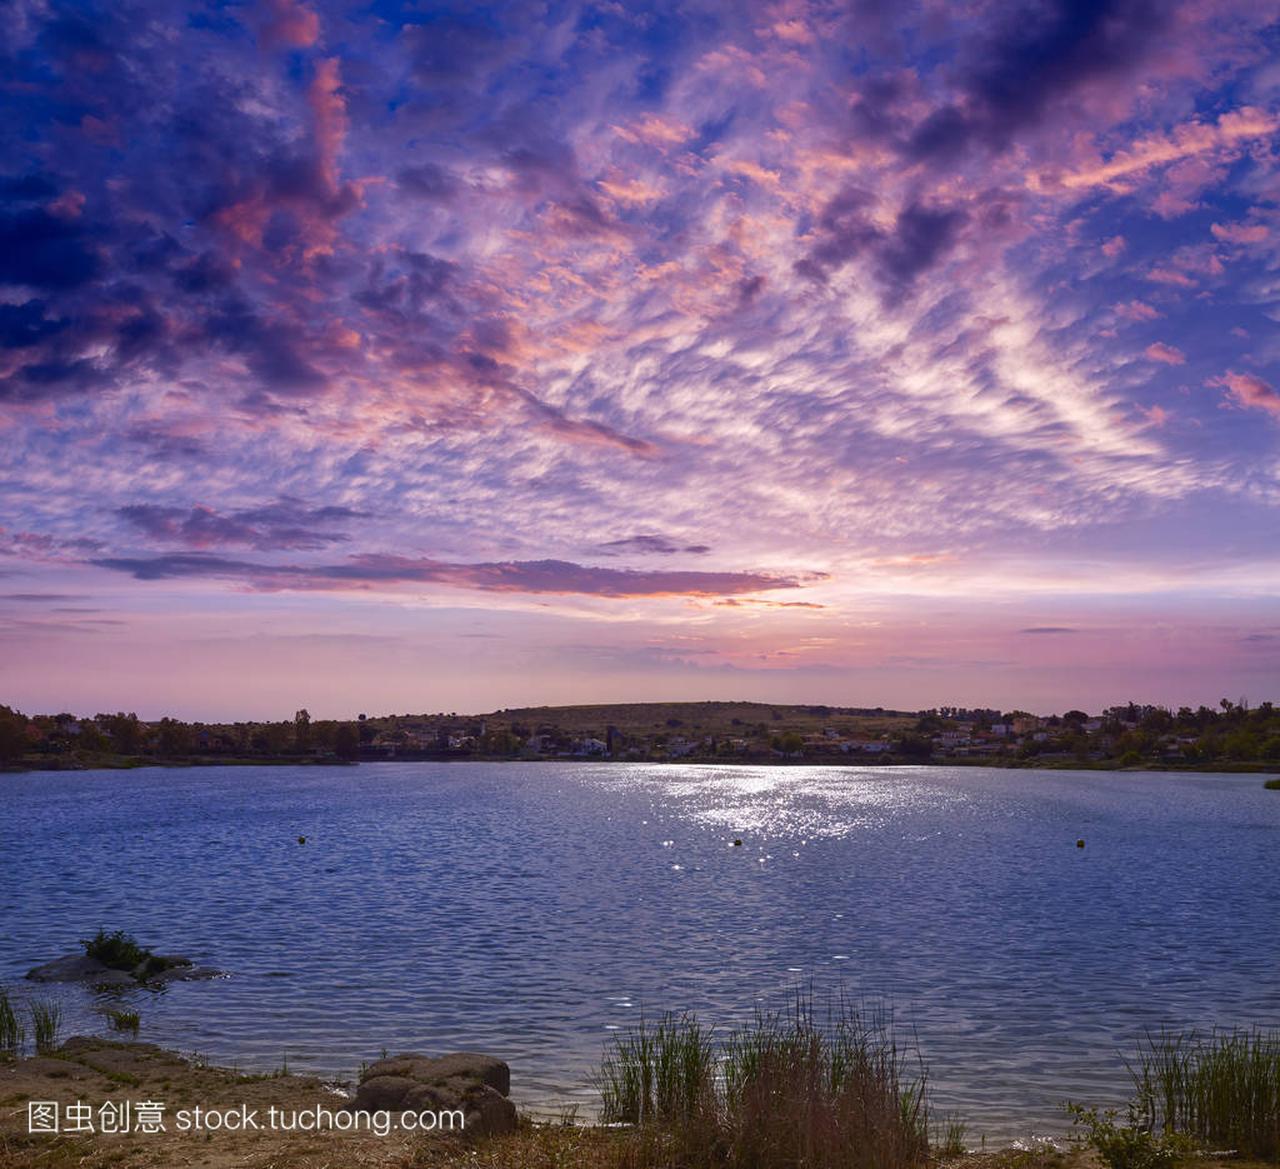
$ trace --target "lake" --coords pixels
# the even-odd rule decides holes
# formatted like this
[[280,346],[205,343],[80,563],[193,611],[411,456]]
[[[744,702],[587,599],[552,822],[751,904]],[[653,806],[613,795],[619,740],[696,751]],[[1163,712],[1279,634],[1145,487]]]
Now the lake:
[[[928,1062],[936,1111],[956,1110],[993,1141],[1062,1130],[1064,1097],[1100,1104],[1124,1099],[1128,1084],[1120,1055],[1150,1026],[1280,1025],[1280,797],[1257,775],[1185,775],[930,767],[758,767],[567,763],[383,764],[347,768],[242,767],[0,775],[0,979],[21,995],[47,992],[21,980],[28,967],[71,951],[98,928],[123,928],[159,951],[181,953],[229,972],[227,979],[127,992],[143,1021],[141,1038],[249,1070],[306,1069],[347,1078],[382,1050],[486,1050],[511,1062],[514,1096],[526,1106],[593,1105],[588,1074],[612,1030],[676,1009],[725,1027],[786,1003],[800,986],[892,1010],[898,1037],[916,1043]],[[53,988],[67,1012],[64,1033],[103,1031],[103,998],[77,987]]]

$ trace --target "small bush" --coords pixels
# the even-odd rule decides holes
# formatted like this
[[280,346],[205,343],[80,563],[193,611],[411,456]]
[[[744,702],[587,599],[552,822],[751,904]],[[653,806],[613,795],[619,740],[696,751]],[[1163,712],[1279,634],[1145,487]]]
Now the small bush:
[[131,971],[155,957],[151,952],[138,944],[133,938],[122,930],[117,930],[109,934],[100,928],[94,938],[82,940],[82,945],[87,956],[96,959],[109,968]]
[[36,1050],[38,1054],[44,1054],[55,1049],[57,1042],[57,1035],[61,1025],[62,1013],[60,1005],[51,1001],[34,1001],[29,1004],[32,1018]]
[[1264,788],[1268,790],[1275,790],[1280,791],[1280,777],[1275,777],[1264,782]]
[[1139,1122],[1135,1109],[1130,1107],[1128,1125],[1116,1124],[1117,1110],[1111,1109],[1104,1112],[1070,1103],[1067,1107],[1074,1124],[1087,1130],[1083,1140],[1095,1150],[1108,1169],[1165,1169],[1190,1150],[1186,1142],[1163,1134],[1156,1134]]

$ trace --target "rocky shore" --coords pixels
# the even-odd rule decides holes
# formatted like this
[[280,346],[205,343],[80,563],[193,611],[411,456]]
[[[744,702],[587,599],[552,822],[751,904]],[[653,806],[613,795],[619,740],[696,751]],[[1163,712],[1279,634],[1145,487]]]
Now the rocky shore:
[[[522,1125],[509,1098],[510,1072],[503,1060],[471,1053],[453,1053],[434,1058],[410,1052],[366,1066],[354,1088],[292,1073],[245,1074],[236,1069],[213,1067],[150,1044],[74,1036],[52,1052],[19,1059],[0,1057],[0,1169],[145,1169],[167,1166],[317,1169],[321,1166],[399,1167],[426,1164],[422,1156],[470,1158],[478,1144],[513,1136]],[[33,1115],[57,1118],[57,1132],[31,1132]],[[387,1120],[385,1129],[363,1118],[374,1113]],[[148,1103],[153,1124],[142,1125]],[[414,1118],[410,1127],[400,1123],[406,1112]]]

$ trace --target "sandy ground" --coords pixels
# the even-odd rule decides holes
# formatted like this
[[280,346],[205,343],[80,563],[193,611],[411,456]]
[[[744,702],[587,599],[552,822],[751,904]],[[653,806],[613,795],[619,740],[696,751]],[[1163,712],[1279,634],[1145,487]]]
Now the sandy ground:
[[[413,1159],[414,1146],[430,1138],[398,1132],[381,1138],[373,1133],[250,1131],[178,1132],[176,1121],[180,1109],[257,1109],[259,1122],[265,1125],[269,1107],[289,1111],[332,1107],[342,1098],[315,1078],[295,1075],[245,1076],[229,1069],[201,1066],[152,1045],[77,1038],[70,1040],[52,1056],[38,1056],[0,1066],[0,1168],[62,1169],[80,1165],[86,1169],[173,1169],[182,1165],[198,1169],[307,1169],[397,1166]],[[138,1120],[138,1103],[163,1103],[164,1133],[103,1134],[100,1129],[102,1104],[131,1104],[131,1121]],[[59,1105],[59,1135],[28,1134],[28,1108],[32,1101],[54,1102]],[[95,1130],[92,1134],[68,1132],[66,1105],[90,1104]]]

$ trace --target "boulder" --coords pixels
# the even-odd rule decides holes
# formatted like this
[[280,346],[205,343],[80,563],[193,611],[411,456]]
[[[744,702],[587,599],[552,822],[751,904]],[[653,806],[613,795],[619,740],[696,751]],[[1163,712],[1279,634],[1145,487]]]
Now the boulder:
[[98,960],[81,954],[72,954],[40,965],[27,972],[26,978],[38,982],[87,982],[96,985],[130,985],[135,981],[131,972],[110,968]]
[[505,1062],[489,1056],[462,1052],[433,1058],[417,1053],[407,1053],[377,1061],[363,1071],[355,1096],[345,1107],[358,1111],[462,1111],[464,1133],[473,1136],[495,1135],[512,1131],[517,1125],[516,1107],[507,1097],[510,1085],[509,1067]]
[[79,982],[101,987],[147,985],[161,985],[174,981],[189,981],[221,977],[223,972],[207,967],[195,966],[190,959],[180,956],[154,956],[130,971],[107,966],[99,960],[83,954],[72,954],[38,966],[27,972],[26,979],[39,982]]

